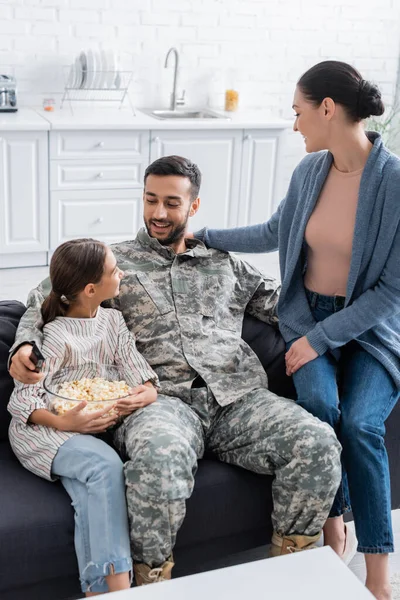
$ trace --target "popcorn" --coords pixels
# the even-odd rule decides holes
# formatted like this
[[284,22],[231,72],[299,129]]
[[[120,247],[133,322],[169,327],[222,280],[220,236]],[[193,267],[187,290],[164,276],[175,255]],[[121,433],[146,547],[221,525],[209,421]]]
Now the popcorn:
[[[88,378],[61,383],[56,395],[66,398],[70,398],[71,402],[60,398],[52,402],[53,409],[58,415],[62,415],[76,406],[78,402],[84,401],[88,402],[87,406],[81,411],[85,413],[107,409],[114,400],[129,395],[129,387],[125,380],[117,381],[109,381],[103,378],[97,377],[92,379]],[[108,414],[117,414],[117,410],[111,410]]]
[[109,381],[103,378],[96,377],[92,379],[86,378],[63,383],[58,390],[59,395],[76,400],[85,400],[89,402],[95,402],[107,400],[113,400],[129,394],[129,387],[125,380],[117,381]]

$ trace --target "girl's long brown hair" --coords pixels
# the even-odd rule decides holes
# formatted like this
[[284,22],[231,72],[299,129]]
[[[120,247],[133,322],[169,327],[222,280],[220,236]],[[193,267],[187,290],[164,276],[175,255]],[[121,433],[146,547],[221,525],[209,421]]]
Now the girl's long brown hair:
[[41,309],[43,325],[52,321],[59,316],[65,316],[69,305],[75,301],[78,293],[82,291],[88,283],[100,283],[103,273],[107,247],[104,243],[90,238],[82,238],[65,242],[56,249],[52,257],[50,265],[50,278],[52,288],[50,294],[45,300]]

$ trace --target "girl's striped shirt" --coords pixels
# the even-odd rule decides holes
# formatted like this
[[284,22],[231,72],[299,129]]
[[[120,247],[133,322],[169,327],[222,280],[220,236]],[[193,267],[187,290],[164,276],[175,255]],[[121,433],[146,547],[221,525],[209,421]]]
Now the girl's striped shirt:
[[[137,350],[134,337],[129,331],[121,314],[118,310],[99,308],[94,318],[79,318],[59,317],[44,326],[42,353],[46,359],[43,370],[44,376],[60,369],[70,367],[75,368],[79,379],[79,371],[87,363],[99,363],[119,366],[131,388],[148,381],[158,386],[158,378],[145,359]],[[25,468],[42,477],[51,480],[55,479],[51,471],[53,460],[60,446],[75,433],[62,431],[29,422],[30,414],[37,409],[49,409],[47,394],[42,383],[43,379],[36,385],[25,385],[17,381],[8,405],[8,409],[12,416],[9,431],[9,439],[14,452]]]

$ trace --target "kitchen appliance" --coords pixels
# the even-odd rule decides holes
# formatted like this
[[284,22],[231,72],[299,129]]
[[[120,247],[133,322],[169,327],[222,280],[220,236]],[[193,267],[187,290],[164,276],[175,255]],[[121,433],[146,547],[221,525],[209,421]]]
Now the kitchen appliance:
[[0,112],[15,112],[18,110],[17,103],[16,86],[17,88],[15,77],[8,75],[0,75]]

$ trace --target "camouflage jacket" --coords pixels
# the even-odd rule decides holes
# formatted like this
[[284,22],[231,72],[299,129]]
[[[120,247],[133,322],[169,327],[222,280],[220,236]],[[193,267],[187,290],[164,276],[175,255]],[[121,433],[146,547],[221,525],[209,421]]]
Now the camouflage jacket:
[[[187,240],[187,252],[177,255],[171,248],[163,246],[142,228],[134,240],[111,245],[120,268],[125,272],[118,297],[104,304],[121,310],[129,329],[135,335],[137,347],[158,375],[162,393],[190,402],[190,389],[195,378],[200,374],[220,405],[226,405],[255,389],[268,386],[267,377],[257,357],[241,337],[242,324],[245,311],[263,321],[273,324],[277,323],[276,308],[280,288],[276,280],[262,275],[258,270],[231,254],[207,248],[197,240]],[[40,317],[40,306],[50,289],[50,283],[48,278],[29,294],[27,311],[21,320],[13,350],[25,341],[35,341],[41,346]]]

